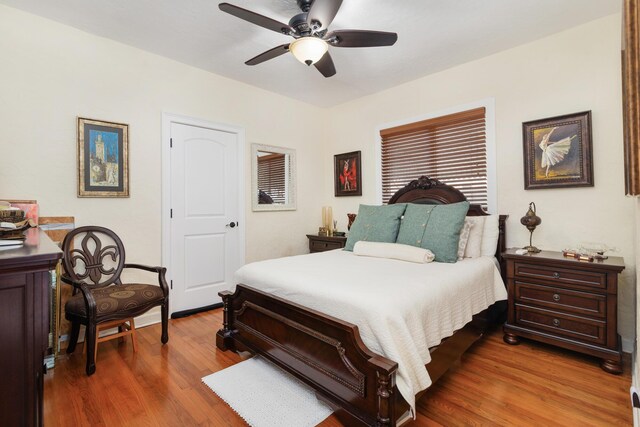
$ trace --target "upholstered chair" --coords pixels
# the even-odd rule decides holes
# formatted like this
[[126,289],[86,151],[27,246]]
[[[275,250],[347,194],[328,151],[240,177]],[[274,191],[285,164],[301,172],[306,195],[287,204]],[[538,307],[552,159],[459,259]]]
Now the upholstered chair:
[[[67,353],[71,353],[75,350],[81,325],[85,325],[86,374],[91,376],[96,370],[95,359],[98,343],[108,339],[121,337],[131,335],[136,352],[136,339],[133,318],[140,315],[157,306],[161,306],[162,330],[161,340],[164,345],[168,340],[168,317],[169,289],[165,278],[166,268],[125,263],[125,250],[121,240],[114,232],[104,227],[92,226],[86,226],[73,229],[64,239],[62,248],[64,253],[62,281],[73,286],[73,294],[65,306],[65,317],[73,324]],[[130,268],[157,273],[157,284],[122,283],[121,276],[122,270]],[[99,339],[99,331],[112,327],[118,327],[118,333]],[[80,247],[74,249],[74,242]]]

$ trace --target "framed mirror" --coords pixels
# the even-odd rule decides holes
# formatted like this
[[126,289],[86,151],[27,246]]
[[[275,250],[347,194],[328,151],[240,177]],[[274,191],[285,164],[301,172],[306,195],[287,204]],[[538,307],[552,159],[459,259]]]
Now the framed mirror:
[[295,150],[286,148],[256,144],[252,144],[251,154],[252,166],[252,211],[273,211],[296,210],[296,155]]

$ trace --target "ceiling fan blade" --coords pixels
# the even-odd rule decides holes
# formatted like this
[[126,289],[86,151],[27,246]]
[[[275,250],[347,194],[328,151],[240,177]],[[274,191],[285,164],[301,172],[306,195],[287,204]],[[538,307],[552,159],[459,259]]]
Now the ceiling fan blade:
[[[341,6],[343,0],[314,0],[308,13],[307,22],[314,31],[325,29],[331,24]],[[315,23],[318,28],[313,28]]]
[[333,61],[329,52],[327,51],[321,59],[313,65],[323,74],[323,76],[327,78],[332,76],[336,74],[336,70]]
[[395,44],[398,38],[397,33],[363,30],[337,30],[329,33],[324,39],[329,42],[332,46],[341,47],[365,47],[388,46]]
[[280,33],[289,35],[295,33],[295,31],[292,27],[288,25],[267,17],[245,9],[226,3],[220,3],[219,6],[220,10],[227,13],[254,24],[271,30]]
[[244,64],[253,66],[282,55],[289,51],[289,44],[285,44],[276,47],[264,52],[249,60]]

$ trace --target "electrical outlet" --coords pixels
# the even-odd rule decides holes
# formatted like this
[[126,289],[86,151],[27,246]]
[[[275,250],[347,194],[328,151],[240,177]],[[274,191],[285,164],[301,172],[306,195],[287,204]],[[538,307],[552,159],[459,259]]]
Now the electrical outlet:
[[638,394],[637,390],[634,386],[630,386],[630,395],[632,407],[636,408],[640,408],[640,398]]

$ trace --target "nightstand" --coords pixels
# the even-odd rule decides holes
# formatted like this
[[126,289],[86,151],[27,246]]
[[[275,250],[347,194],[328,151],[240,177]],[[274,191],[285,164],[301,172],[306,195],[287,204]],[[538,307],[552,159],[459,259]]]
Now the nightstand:
[[347,237],[329,236],[307,235],[309,242],[309,249],[311,253],[320,252],[337,249],[344,248],[347,240]]
[[561,252],[543,251],[537,254],[516,255],[514,249],[509,249],[502,255],[506,261],[508,296],[508,319],[504,326],[504,342],[514,345],[519,343],[519,336],[591,355],[602,359],[601,368],[607,372],[616,374],[622,372],[620,339],[617,330],[617,285],[618,275],[625,267],[622,257],[611,257],[602,261],[587,262],[565,257]]

